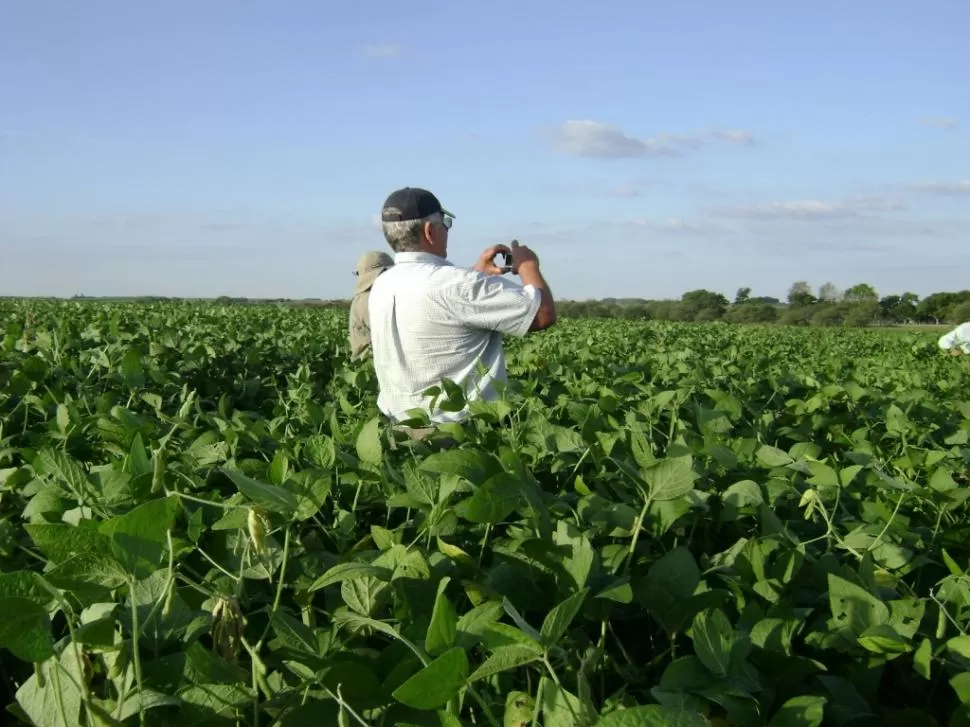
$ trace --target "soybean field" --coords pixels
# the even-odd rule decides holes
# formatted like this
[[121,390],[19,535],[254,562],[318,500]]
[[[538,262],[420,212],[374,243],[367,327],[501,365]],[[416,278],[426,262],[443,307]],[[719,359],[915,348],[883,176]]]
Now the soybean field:
[[[687,727],[970,726],[970,482],[970,363],[938,352],[933,333],[884,330],[661,323],[630,320],[565,320],[546,332],[507,342],[510,379],[500,402],[474,403],[469,421],[446,428],[458,446],[437,452],[426,443],[396,443],[378,413],[373,365],[348,361],[346,310],[278,306],[0,300],[0,678],[6,722],[51,727],[141,725],[291,727],[338,725]],[[446,383],[436,395],[445,407],[462,407],[462,393]]]

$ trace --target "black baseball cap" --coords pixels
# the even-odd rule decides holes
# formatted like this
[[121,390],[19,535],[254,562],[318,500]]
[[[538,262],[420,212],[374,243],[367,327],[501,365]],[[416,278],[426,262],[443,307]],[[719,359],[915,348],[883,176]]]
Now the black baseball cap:
[[383,206],[381,219],[385,222],[407,221],[421,219],[433,214],[438,213],[454,218],[454,214],[444,209],[436,196],[429,191],[421,188],[406,187],[392,192],[386,200]]

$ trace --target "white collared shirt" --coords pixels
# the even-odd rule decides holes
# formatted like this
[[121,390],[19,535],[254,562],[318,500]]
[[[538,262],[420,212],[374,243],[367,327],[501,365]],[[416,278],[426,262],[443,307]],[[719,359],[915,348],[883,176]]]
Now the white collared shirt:
[[532,286],[524,286],[503,276],[489,276],[470,269],[457,267],[445,259],[428,253],[409,252],[395,254],[395,264],[376,280],[371,291],[369,306],[373,358],[379,385],[378,408],[393,421],[408,420],[410,410],[423,409],[435,423],[461,421],[468,411],[450,412],[429,409],[431,399],[423,394],[427,389],[440,386],[443,379],[450,379],[464,389],[467,400],[494,400],[498,395],[492,382],[507,380],[502,334],[523,336],[528,332],[541,302],[540,292]]
[[949,350],[955,347],[959,347],[964,353],[970,353],[970,322],[961,324],[941,337],[938,341],[938,346],[944,350]]

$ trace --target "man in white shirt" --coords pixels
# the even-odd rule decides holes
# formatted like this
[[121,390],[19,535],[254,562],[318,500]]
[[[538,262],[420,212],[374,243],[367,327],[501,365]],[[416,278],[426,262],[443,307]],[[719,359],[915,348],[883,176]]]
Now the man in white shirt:
[[[407,187],[393,192],[383,204],[382,225],[385,238],[394,252],[394,265],[374,281],[369,300],[372,350],[379,388],[378,408],[395,424],[413,418],[414,409],[425,411],[433,424],[461,421],[468,415],[468,407],[457,413],[430,407],[431,399],[423,393],[448,378],[464,390],[466,399],[494,400],[498,395],[493,383],[507,380],[502,334],[521,336],[548,328],[557,321],[553,296],[541,273],[537,256],[527,247],[514,242],[511,247],[496,245],[485,250],[471,269],[457,267],[447,260],[449,233],[454,217],[429,190]],[[522,285],[502,276],[510,270],[494,264],[499,252],[511,257],[511,271],[520,276]]]
[[947,351],[952,355],[956,355],[970,353],[970,322],[966,322],[961,324],[940,338],[938,342],[940,349]]

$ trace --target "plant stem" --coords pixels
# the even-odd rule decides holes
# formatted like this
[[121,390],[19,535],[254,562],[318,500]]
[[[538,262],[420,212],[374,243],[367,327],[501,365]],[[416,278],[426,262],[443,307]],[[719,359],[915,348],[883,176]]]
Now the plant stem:
[[[138,613],[138,607],[135,601],[134,595],[135,583],[134,578],[129,578],[129,596],[131,603],[132,654],[134,668],[136,680],[138,686],[139,694],[143,694],[143,688],[142,667],[140,657],[140,648],[139,644],[140,628]],[[142,700],[139,700],[139,705],[138,709],[139,717],[139,724],[143,726],[145,723],[145,715]]]

